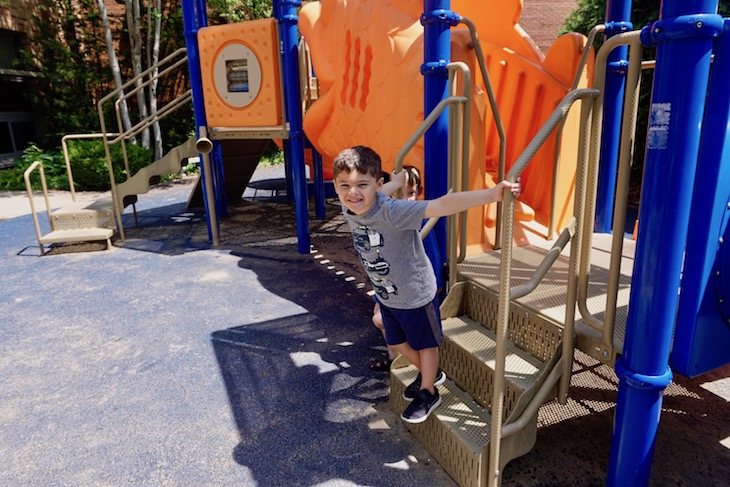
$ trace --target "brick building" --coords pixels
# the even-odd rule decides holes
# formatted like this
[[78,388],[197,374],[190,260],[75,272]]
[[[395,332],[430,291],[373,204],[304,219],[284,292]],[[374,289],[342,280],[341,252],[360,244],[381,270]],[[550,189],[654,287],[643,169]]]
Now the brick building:
[[566,17],[577,8],[577,0],[524,0],[520,25],[530,36],[542,51],[546,52],[553,42],[557,39],[559,31]]
[[29,90],[29,80],[36,76],[35,73],[13,69],[13,62],[18,55],[19,50],[23,45],[25,37],[31,34],[33,27],[31,20],[31,16],[37,4],[37,0],[25,0],[21,2],[6,2],[0,3],[0,95],[0,154],[0,166],[9,159],[22,153],[27,144],[35,139],[35,125],[32,107],[26,95]]

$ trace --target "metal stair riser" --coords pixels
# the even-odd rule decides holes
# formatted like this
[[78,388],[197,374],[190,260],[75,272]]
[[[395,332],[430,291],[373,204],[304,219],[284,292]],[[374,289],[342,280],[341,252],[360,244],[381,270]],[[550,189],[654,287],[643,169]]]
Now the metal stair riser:
[[[528,352],[534,357],[543,362],[549,361],[561,340],[562,328],[556,324],[512,301],[510,305],[508,324],[508,339],[519,348]],[[467,286],[464,298],[464,308],[468,316],[488,329],[494,331],[496,326],[498,299],[497,293],[472,284]]]
[[[444,344],[441,350],[441,367],[448,372],[448,377],[452,380],[463,390],[470,394],[479,405],[491,411],[494,369],[452,340],[446,335]],[[507,419],[520,395],[524,392],[522,388],[513,384],[507,380],[506,384],[503,421]]]
[[85,212],[71,213],[52,214],[52,225],[55,230],[74,230],[94,228],[107,228],[112,229],[116,228],[112,211],[104,212],[95,212],[83,211]]
[[[461,486],[477,486],[481,452],[489,442],[490,419],[486,412],[475,413],[444,386],[438,386],[442,399],[442,403],[423,424],[404,423],[424,447],[425,446],[447,473]],[[407,384],[415,378],[417,371],[411,367],[410,374],[399,378],[395,369],[391,374],[390,408],[398,415],[404,410],[408,403],[403,399],[402,394]],[[461,421],[454,420],[454,416],[449,415],[451,411],[457,411]]]

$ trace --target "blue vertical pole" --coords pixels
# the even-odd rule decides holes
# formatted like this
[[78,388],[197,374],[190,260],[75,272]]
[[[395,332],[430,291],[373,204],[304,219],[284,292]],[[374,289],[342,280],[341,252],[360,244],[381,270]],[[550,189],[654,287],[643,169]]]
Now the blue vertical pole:
[[[227,214],[227,199],[224,182],[224,174],[223,151],[220,142],[213,140],[213,150],[210,155],[212,185],[214,192],[214,203],[216,208],[217,214],[222,216]],[[208,25],[206,0],[195,0],[196,4],[197,24],[199,29]],[[202,86],[201,84],[200,98],[202,104],[203,97]],[[198,56],[197,50],[195,55]]]
[[292,190],[294,199],[299,253],[307,255],[310,251],[310,244],[307,189],[306,185],[304,153],[304,134],[302,126],[301,96],[300,91],[299,73],[297,11],[301,4],[301,0],[274,0],[273,9],[279,24],[281,44],[282,65],[286,114],[289,125],[289,155],[285,154],[290,158],[291,180]]
[[313,178],[313,182],[315,202],[315,214],[317,219],[324,220],[326,215],[325,196],[324,181],[323,162],[321,154],[310,144],[308,144],[311,150],[312,156]]
[[648,485],[661,410],[663,391],[671,381],[672,373],[668,365],[692,195],[709,72],[713,40],[722,30],[722,18],[715,14],[718,0],[663,0],[661,8],[661,19],[642,30],[642,43],[657,46],[657,54],[645,159],[638,234],[624,350],[616,365],[619,384],[607,485],[636,486]]
[[[596,204],[595,231],[601,233],[611,233],[613,221],[613,206],[614,202],[621,131],[621,124],[627,67],[628,46],[619,46],[608,55],[604,93],[604,111]],[[620,33],[629,31],[633,28],[630,19],[632,0],[608,0],[606,6],[606,39]]]
[[[429,114],[441,100],[448,96],[448,73],[446,67],[450,60],[450,27],[459,21],[450,9],[450,0],[424,0],[424,12],[421,17],[421,22],[424,26],[424,63],[421,68],[421,72],[424,76],[424,115]],[[448,191],[448,174],[446,161],[448,160],[448,117],[446,113],[442,113],[426,133],[424,141],[425,157],[424,161],[425,199],[432,199],[442,196]],[[446,223],[442,218],[433,229],[441,256],[446,256]],[[441,268],[445,262],[441,262],[438,268]]]
[[[197,36],[198,28],[207,25],[207,16],[204,0],[182,0],[181,4],[183,19],[183,24],[188,60],[188,66],[194,114],[195,128],[197,136],[199,127],[207,125],[204,103]],[[211,210],[208,206],[205,185],[205,178],[211,177],[215,189],[215,177],[211,174],[205,174],[201,171],[203,197],[209,239],[212,239],[212,234],[210,214]]]
[[730,296],[730,286],[723,290],[720,285],[721,281],[717,273],[730,273],[730,260],[727,260],[727,267],[723,269],[720,252],[723,246],[727,249],[730,244],[728,233],[730,226],[725,218],[730,214],[730,94],[727,83],[730,78],[730,19],[725,18],[722,36],[715,47],[696,178],[695,182],[683,276],[671,360],[672,367],[681,374],[692,377],[721,366],[730,362],[730,322],[725,322],[730,315],[722,313],[722,301],[717,297]]

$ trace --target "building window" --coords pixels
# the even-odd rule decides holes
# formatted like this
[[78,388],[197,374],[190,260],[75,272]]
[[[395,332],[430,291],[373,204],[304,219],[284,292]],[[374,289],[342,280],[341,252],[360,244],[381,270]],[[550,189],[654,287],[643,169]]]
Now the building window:
[[36,136],[35,121],[30,100],[28,95],[30,91],[28,80],[28,76],[34,74],[15,69],[13,62],[17,58],[20,47],[20,34],[5,30],[0,30],[0,91],[3,95],[0,99],[0,162],[5,161],[3,165],[7,165],[7,161],[21,154],[31,141],[32,143]]

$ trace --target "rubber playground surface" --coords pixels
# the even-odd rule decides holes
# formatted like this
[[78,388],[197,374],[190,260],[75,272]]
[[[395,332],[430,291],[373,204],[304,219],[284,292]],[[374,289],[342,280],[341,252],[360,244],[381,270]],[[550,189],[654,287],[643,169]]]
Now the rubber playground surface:
[[[255,201],[247,198],[229,208],[229,216],[221,221],[221,246],[211,247],[202,211],[185,209],[191,181],[168,183],[139,198],[139,227],[134,227],[131,213],[125,214],[126,241],[107,251],[93,245],[59,248],[40,258],[31,216],[10,207],[28,203],[14,195],[0,192],[0,314],[3,323],[0,338],[0,486],[142,485],[351,486],[450,486],[454,483],[388,407],[388,375],[369,371],[368,362],[382,353],[382,338],[370,322],[372,302],[338,206],[328,202],[326,220],[310,219],[313,254],[297,254],[293,206],[260,190]],[[569,405],[549,404],[541,409],[536,447],[530,453],[506,465],[504,486],[596,486],[605,484],[616,395],[616,378],[611,369],[578,354]],[[726,486],[730,473],[730,366],[695,379],[677,377],[666,393],[653,464],[651,486]],[[280,168],[259,168],[253,179],[280,177]]]

